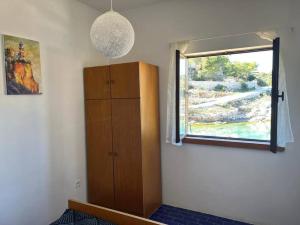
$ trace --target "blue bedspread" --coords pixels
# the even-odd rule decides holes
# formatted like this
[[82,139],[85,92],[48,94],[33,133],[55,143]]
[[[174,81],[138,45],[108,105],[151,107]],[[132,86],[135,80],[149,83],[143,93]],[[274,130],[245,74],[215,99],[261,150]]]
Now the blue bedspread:
[[51,224],[49,225],[115,225],[115,224],[86,214],[72,210],[69,209],[64,212],[64,213],[59,219]]

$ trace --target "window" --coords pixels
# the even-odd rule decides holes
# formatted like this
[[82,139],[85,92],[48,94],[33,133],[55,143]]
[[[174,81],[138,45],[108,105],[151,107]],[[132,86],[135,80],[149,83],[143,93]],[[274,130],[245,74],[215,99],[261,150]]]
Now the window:
[[251,146],[262,146],[270,148],[273,152],[277,152],[277,121],[278,97],[284,97],[278,95],[279,40],[275,39],[273,45],[248,49],[236,50],[188,55],[184,55],[177,51],[176,78],[176,109],[177,119],[176,123],[177,133],[176,140],[178,143],[182,139],[202,140],[201,144],[210,141],[220,144],[221,143],[235,143],[239,148],[243,142]]

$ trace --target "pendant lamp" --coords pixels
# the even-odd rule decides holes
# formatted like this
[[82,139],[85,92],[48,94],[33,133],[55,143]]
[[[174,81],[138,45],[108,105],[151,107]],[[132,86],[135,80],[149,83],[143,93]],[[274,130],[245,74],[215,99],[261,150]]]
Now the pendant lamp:
[[95,47],[100,53],[106,57],[111,59],[118,58],[122,57],[128,54],[134,45],[135,37],[134,29],[128,19],[123,16],[119,13],[113,10],[112,4],[112,0],[111,1],[111,9],[100,16],[95,20],[91,28],[90,35],[92,42]]

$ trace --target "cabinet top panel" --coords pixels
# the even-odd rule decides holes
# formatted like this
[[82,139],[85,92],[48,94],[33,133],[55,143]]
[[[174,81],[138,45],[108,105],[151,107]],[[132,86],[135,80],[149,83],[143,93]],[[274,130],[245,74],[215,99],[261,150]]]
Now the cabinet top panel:
[[126,63],[103,66],[84,68],[85,92],[85,99],[107,99],[111,98],[116,99],[140,98],[142,89],[144,89],[146,84],[142,81],[142,76],[153,76],[153,73],[148,73],[147,70],[156,71],[158,72],[158,67],[153,65],[138,61],[139,62]]

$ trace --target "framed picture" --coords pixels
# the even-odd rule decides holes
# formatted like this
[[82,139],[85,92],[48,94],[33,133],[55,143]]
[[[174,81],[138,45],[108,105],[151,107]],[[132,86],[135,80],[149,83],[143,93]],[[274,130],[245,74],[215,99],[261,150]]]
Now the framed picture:
[[41,88],[41,80],[42,74],[41,74],[40,51],[39,42],[17,37],[5,35],[3,36],[4,50],[5,69],[6,83],[6,90],[8,95],[37,95],[42,93]]

